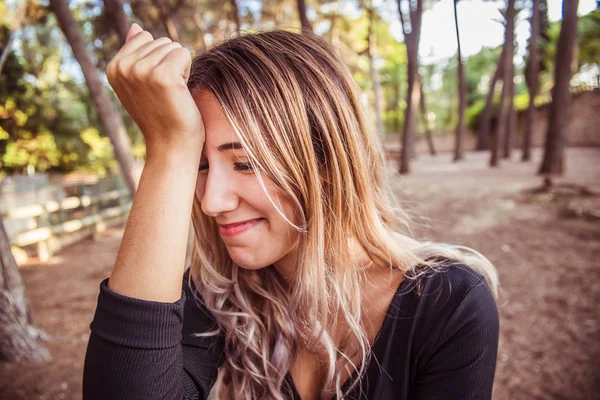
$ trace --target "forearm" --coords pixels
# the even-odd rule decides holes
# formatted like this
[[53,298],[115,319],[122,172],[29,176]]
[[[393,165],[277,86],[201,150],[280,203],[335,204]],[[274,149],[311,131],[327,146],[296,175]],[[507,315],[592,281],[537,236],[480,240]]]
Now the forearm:
[[134,298],[163,302],[176,302],[181,296],[181,285],[184,269],[186,246],[199,160],[200,151],[151,153],[150,148],[133,203],[113,270],[107,286],[114,292]]
[[[96,320],[92,327],[85,358],[83,378],[83,400],[109,399],[113,400],[154,399],[185,399],[184,386],[193,387],[193,385],[184,385],[185,381],[190,379],[185,373],[182,363],[182,348],[180,344],[173,347],[162,347],[159,340],[150,340],[146,337],[161,337],[162,331],[149,324],[140,324],[146,331],[139,330],[138,335],[142,340],[133,341],[129,336],[120,336],[102,326],[105,322]],[[160,307],[166,309],[171,306],[175,308],[176,304],[163,303]],[[163,322],[168,323],[170,319],[157,313],[156,320],[163,316]],[[130,347],[124,342],[132,342]],[[111,340],[103,338],[108,336]],[[200,393],[196,390],[196,396]]]
[[[116,400],[190,399],[200,400],[206,398],[204,394],[209,392],[216,376],[218,358],[215,353],[206,349],[213,347],[200,342],[196,347],[182,346],[183,328],[183,316],[185,312],[187,323],[197,328],[209,320],[201,319],[205,314],[193,312],[194,302],[184,274],[181,300],[173,303],[154,302],[127,297],[110,291],[106,286],[107,279],[101,282],[98,303],[93,320],[90,326],[91,330],[83,371],[83,400],[107,399]],[[194,360],[201,360],[203,368],[190,368],[193,378],[184,367],[183,351],[193,354]],[[204,327],[193,331],[205,331]]]

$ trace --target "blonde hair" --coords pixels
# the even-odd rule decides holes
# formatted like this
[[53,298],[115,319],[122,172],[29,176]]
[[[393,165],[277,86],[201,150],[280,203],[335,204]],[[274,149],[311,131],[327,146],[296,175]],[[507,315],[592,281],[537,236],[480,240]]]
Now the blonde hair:
[[[293,202],[300,225],[295,227],[300,233],[295,279],[285,283],[271,265],[255,271],[240,268],[231,261],[214,220],[201,212],[200,199],[195,198],[192,219],[196,237],[190,275],[199,291],[197,296],[214,316],[219,330],[208,334],[221,334],[225,344],[225,359],[212,392],[219,398],[240,399],[282,399],[285,375],[300,347],[305,346],[324,355],[327,361],[326,387],[342,398],[340,374],[344,368],[357,374],[348,391],[359,383],[370,358],[370,344],[361,319],[362,290],[365,280],[364,270],[353,257],[349,238],[353,238],[376,265],[400,270],[413,278],[429,270],[457,263],[467,264],[485,276],[492,291],[496,294],[498,281],[494,267],[486,258],[472,249],[444,244],[422,243],[412,239],[398,240],[399,234],[410,231],[410,218],[398,204],[386,179],[384,155],[380,139],[367,121],[359,100],[359,91],[348,69],[327,42],[317,36],[279,30],[245,35],[232,39],[196,56],[192,64],[188,86],[191,91],[206,90],[212,93],[239,137],[260,182],[269,179]],[[348,328],[338,347],[330,335],[341,319]],[[351,361],[357,355],[361,363],[357,366]]]

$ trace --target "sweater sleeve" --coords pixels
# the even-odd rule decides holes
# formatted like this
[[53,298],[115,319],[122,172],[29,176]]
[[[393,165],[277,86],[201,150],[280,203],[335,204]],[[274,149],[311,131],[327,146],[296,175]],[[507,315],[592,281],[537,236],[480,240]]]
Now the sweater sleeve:
[[417,400],[478,400],[491,399],[497,356],[499,333],[499,316],[495,299],[482,277],[477,284],[460,293],[462,288],[458,285],[451,288],[457,292],[451,295],[462,299],[456,303],[450,300],[447,304],[457,304],[436,322],[442,327],[435,334],[436,339],[427,347],[427,351],[420,360],[414,389],[410,398]]
[[93,321],[85,359],[83,377],[83,400],[107,399],[116,400],[188,399],[205,400],[215,380],[219,361],[218,340],[194,337],[193,333],[207,332],[214,329],[213,322],[208,313],[197,306],[187,285],[187,271],[182,296],[177,302],[171,303],[148,301],[124,296],[111,291],[107,286],[108,278],[101,282],[97,306]]

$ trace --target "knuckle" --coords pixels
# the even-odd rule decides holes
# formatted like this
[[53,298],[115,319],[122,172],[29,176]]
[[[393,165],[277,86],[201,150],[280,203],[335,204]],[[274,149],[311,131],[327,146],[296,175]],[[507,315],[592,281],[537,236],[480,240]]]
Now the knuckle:
[[115,72],[115,62],[113,58],[107,65],[105,69],[105,72],[107,76],[109,79],[113,77]]
[[173,48],[165,58],[166,59],[177,61],[181,61],[183,59],[189,58],[191,57],[190,52],[186,49],[180,45],[178,46]]
[[143,63],[139,62],[134,64],[131,68],[131,75],[135,78],[139,80],[140,80],[144,79],[147,73]]
[[115,64],[114,70],[114,74],[117,76],[125,77],[128,73],[128,69],[126,65],[123,61],[124,60],[121,60]]
[[154,52],[158,48],[164,45],[168,45],[171,41],[170,39],[162,37],[157,39],[152,42],[147,44],[147,46],[149,46],[150,53]]
[[175,55],[182,57],[187,56],[185,57],[190,57],[191,55],[191,53],[185,48],[180,45],[179,46],[179,47],[175,49],[174,50]]
[[167,45],[170,50],[169,54],[177,49],[181,46],[180,44],[176,42],[173,42]]
[[170,38],[166,37],[162,37],[157,39],[156,38],[156,42],[160,44],[164,44],[172,42],[172,40]]

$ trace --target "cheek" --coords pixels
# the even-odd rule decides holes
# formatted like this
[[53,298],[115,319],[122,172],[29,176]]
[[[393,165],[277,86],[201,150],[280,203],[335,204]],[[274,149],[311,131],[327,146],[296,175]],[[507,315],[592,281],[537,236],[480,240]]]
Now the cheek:
[[298,227],[299,223],[299,219],[292,202],[281,193],[270,193],[280,211],[285,215],[285,219],[270,203],[270,215],[274,230],[281,236],[281,239],[289,244],[295,242],[299,233],[290,223]]

